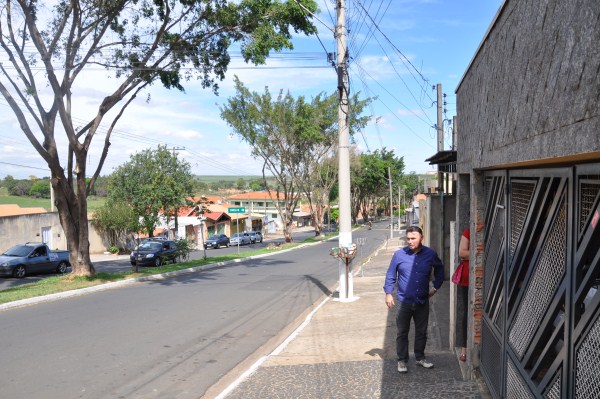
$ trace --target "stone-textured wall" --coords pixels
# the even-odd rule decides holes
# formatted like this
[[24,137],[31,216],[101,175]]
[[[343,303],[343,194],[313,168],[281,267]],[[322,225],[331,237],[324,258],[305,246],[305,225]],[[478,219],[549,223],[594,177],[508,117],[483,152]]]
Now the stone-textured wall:
[[562,157],[561,162],[577,156],[581,159],[600,159],[600,0],[507,0],[470,66],[457,90],[458,138],[458,173],[467,173],[476,168],[499,168],[518,163],[522,165]]

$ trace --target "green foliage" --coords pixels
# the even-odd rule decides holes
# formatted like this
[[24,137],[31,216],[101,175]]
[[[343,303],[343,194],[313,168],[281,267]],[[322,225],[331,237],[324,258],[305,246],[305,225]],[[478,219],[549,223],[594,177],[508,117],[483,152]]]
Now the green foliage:
[[139,227],[138,216],[134,213],[132,208],[128,204],[123,201],[113,199],[108,201],[94,212],[93,218],[91,222],[94,227],[102,234],[103,234],[109,243],[111,248],[116,247],[118,253],[119,244],[126,242],[127,234],[133,232],[137,232]]
[[32,182],[29,180],[15,180],[7,187],[10,195],[19,196],[28,196],[32,186]]
[[110,197],[114,200],[124,201],[132,210],[134,214],[142,220],[142,230],[152,236],[155,227],[159,221],[160,213],[168,217],[175,215],[178,209],[186,204],[186,198],[192,196],[193,178],[190,172],[190,164],[184,160],[180,160],[164,146],[159,146],[156,150],[150,149],[134,154],[128,162],[120,166],[111,176],[110,189]]
[[[236,77],[236,95],[228,99],[227,104],[221,107],[221,116],[241,139],[250,145],[254,157],[263,161],[263,170],[269,172],[275,177],[274,190],[284,196],[284,207],[278,207],[278,212],[284,220],[286,240],[291,239],[291,216],[299,198],[298,192],[316,193],[310,200],[311,208],[314,204],[321,210],[336,174],[327,173],[328,179],[322,179],[327,174],[321,173],[324,159],[333,158],[338,138],[338,102],[336,93],[329,95],[321,93],[309,100],[303,96],[294,97],[289,93],[280,92],[275,98],[266,87],[263,93],[252,92]],[[349,118],[349,126],[351,135],[365,125],[368,118],[360,116],[365,105],[369,104],[370,100],[359,100],[356,94],[350,100],[352,111]]]
[[267,185],[263,179],[256,179],[250,181],[249,186],[252,191],[262,191],[267,189]]
[[[48,165],[57,185],[56,200],[62,223],[74,227],[65,231],[68,243],[80,256],[73,263],[74,274],[92,274],[91,264],[87,260],[88,244],[86,197],[92,192],[109,150],[113,130],[129,105],[154,83],[162,83],[164,87],[182,90],[185,83],[192,79],[200,81],[202,87],[218,91],[218,82],[224,78],[231,59],[228,48],[233,45],[241,51],[246,62],[264,63],[270,52],[292,47],[292,34],[316,34],[316,28],[307,16],[317,11],[316,0],[221,0],[217,1],[189,0],[153,1],[89,0],[44,2],[33,0],[5,3],[2,13],[2,45],[4,54],[9,54],[0,72],[5,78],[1,94],[18,119],[22,130],[27,134],[35,149]],[[78,79],[88,80],[100,64],[115,84],[105,85],[102,96],[86,121],[75,120],[71,113],[72,105],[83,101]],[[86,170],[89,164],[89,150],[95,146],[92,140],[98,136],[101,125],[104,143],[97,146],[101,155],[95,170]],[[26,195],[30,188],[21,184],[11,194]],[[40,87],[48,91],[39,96]],[[85,183],[86,176],[93,176]],[[87,182],[86,193],[82,190]]]
[[32,184],[28,194],[32,197],[37,198],[50,198],[51,195],[50,190],[50,184],[49,180],[39,180]]
[[109,252],[116,255],[117,254],[118,254],[120,250],[118,246],[114,245],[112,247],[111,245],[108,249]]
[[[402,181],[404,166],[404,162],[403,157],[396,158],[393,150],[389,152],[385,147],[370,154],[359,154],[357,159],[351,165],[351,178],[353,183],[351,187],[352,195],[352,209],[353,215],[355,218],[359,211],[366,215],[380,198],[389,199],[390,181],[391,174],[391,184],[394,195],[397,195],[398,189],[402,187]],[[387,208],[389,209],[389,200]]]
[[340,213],[339,208],[332,208],[331,211],[331,220],[333,220],[338,221],[339,219]]
[[244,190],[247,186],[247,185],[244,179],[240,178],[237,180],[236,187],[239,190]]
[[189,258],[189,254],[193,249],[194,251],[194,243],[191,241],[184,239],[179,239],[175,241],[177,254],[183,261],[187,260]]
[[13,176],[9,175],[7,175],[2,181],[2,187],[6,188],[10,194],[11,190],[16,183],[16,181]]
[[407,196],[417,193],[419,184],[419,176],[412,170],[410,173],[402,176],[401,182],[401,186]]

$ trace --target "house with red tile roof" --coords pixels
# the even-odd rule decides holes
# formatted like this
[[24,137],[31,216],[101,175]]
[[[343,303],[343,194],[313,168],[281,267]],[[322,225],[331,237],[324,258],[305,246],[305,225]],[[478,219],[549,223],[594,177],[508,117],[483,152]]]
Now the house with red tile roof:
[[[284,208],[284,201],[285,197],[280,193],[264,191],[255,191],[230,196],[227,198],[228,202],[237,207],[244,207],[251,221],[252,230],[265,230],[270,233],[274,233],[278,230],[283,229],[283,222],[278,212],[276,204],[279,203],[280,207]],[[295,228],[311,224],[312,219],[312,215],[308,209],[304,209],[300,200],[293,214]]]
[[[200,247],[205,239],[214,234],[225,234],[229,236],[239,231],[245,231],[247,223],[248,215],[229,213],[227,210],[235,205],[228,204],[222,197],[210,197],[196,196],[188,200],[195,205],[184,206],[179,209],[177,215],[177,231],[175,231],[175,219],[171,217],[168,221],[166,217],[162,217],[162,223],[158,228],[165,234],[172,238],[178,237],[185,238],[194,242],[196,246]],[[204,213],[200,214],[199,209],[204,209]]]

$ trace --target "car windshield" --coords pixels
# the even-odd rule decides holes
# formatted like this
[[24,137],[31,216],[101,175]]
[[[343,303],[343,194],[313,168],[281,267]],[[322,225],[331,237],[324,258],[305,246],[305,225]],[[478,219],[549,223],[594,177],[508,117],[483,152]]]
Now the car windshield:
[[17,245],[7,250],[3,255],[10,256],[20,257],[24,257],[30,254],[32,250],[32,246],[22,245]]
[[146,242],[142,244],[141,244],[139,248],[139,250],[146,251],[150,250],[155,251],[160,250],[162,246],[162,243],[156,242]]
[[207,239],[210,240],[218,240],[220,237],[216,235],[212,235]]
[[241,233],[235,233],[233,237],[237,237],[238,238],[243,237],[243,234]]

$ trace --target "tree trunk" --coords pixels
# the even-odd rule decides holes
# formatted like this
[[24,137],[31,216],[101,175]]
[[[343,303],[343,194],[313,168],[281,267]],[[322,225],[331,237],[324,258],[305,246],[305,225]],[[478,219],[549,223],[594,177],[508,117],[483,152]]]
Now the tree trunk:
[[286,220],[284,224],[284,235],[285,241],[286,243],[290,243],[293,241],[292,232],[292,220]]
[[78,276],[90,276],[94,274],[95,270],[91,261],[89,251],[89,235],[87,211],[87,205],[85,172],[80,173],[76,178],[77,194],[73,188],[69,184],[63,173],[59,175],[53,171],[51,180],[52,186],[55,192],[55,204],[58,210],[60,221],[66,237],[67,243],[67,248],[70,253],[70,261],[72,268],[72,274]]

